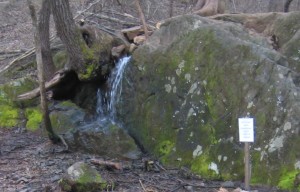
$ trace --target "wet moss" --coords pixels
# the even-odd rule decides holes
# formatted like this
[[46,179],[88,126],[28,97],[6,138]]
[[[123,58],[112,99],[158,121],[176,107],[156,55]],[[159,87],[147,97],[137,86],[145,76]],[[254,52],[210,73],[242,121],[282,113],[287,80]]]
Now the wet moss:
[[19,117],[19,109],[11,107],[12,106],[6,105],[1,105],[0,103],[0,127],[7,128],[15,127],[18,123]]
[[284,171],[281,176],[279,181],[278,186],[280,189],[296,191],[300,191],[300,186],[298,186],[298,187],[294,185],[295,177],[296,179],[297,174],[300,174],[300,171],[298,170],[294,170],[290,171]]
[[42,115],[40,110],[36,108],[27,108],[25,111],[25,115],[27,119],[26,128],[26,129],[31,131],[35,131],[39,128],[42,121]]
[[207,150],[206,152],[205,152],[199,156],[194,160],[193,161],[191,166],[191,170],[196,173],[204,177],[204,178],[211,179],[220,179],[220,177],[219,173],[214,170],[210,168],[211,163],[213,163],[209,154]]

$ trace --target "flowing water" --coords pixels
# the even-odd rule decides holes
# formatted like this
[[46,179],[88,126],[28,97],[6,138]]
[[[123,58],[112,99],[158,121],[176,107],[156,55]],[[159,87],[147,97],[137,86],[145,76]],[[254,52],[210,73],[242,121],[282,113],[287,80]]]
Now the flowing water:
[[131,56],[127,56],[120,59],[113,70],[107,82],[108,84],[108,90],[105,94],[104,91],[100,89],[98,89],[97,96],[97,105],[96,110],[98,117],[98,121],[103,121],[108,119],[115,123],[116,119],[116,109],[115,105],[119,100],[121,91],[122,91],[121,85],[124,72],[125,69],[130,60]]

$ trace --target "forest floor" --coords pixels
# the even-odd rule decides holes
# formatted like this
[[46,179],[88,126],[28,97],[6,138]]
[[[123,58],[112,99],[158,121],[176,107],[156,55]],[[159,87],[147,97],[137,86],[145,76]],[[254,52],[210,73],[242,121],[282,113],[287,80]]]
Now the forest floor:
[[[16,128],[12,129],[0,129],[0,192],[38,192],[43,191],[52,192],[60,191],[58,183],[65,173],[68,167],[77,162],[83,161],[89,164],[93,167],[98,170],[102,177],[109,183],[114,183],[114,189],[108,188],[107,191],[138,192],[177,192],[190,191],[213,192],[219,192],[242,191],[238,189],[242,184],[241,182],[221,181],[212,181],[204,180],[192,174],[186,169],[150,169],[146,171],[144,165],[144,159],[149,157],[142,157],[136,160],[128,160],[106,159],[104,160],[117,162],[128,167],[122,170],[116,170],[108,169],[103,166],[98,166],[91,164],[91,159],[103,159],[103,157],[77,152],[66,152],[63,145],[53,145],[43,133],[35,133],[29,132]],[[278,190],[274,188],[259,186],[261,187],[252,187],[252,191],[265,192],[273,192]]]

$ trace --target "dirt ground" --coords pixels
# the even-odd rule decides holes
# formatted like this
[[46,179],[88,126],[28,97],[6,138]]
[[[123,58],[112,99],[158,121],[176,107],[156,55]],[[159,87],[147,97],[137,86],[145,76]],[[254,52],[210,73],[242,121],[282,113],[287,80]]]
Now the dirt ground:
[[[189,191],[216,192],[220,191],[222,184],[229,192],[243,185],[241,182],[235,182],[209,181],[203,180],[196,176],[191,174],[187,169],[173,169],[169,168],[165,170],[161,167],[154,167],[146,171],[144,165],[145,159],[152,159],[149,157],[143,157],[137,160],[128,160],[106,159],[103,157],[77,152],[66,152],[63,145],[54,145],[41,133],[37,133],[27,132],[17,128],[12,129],[0,129],[0,192],[38,192],[43,191],[52,192],[60,191],[58,182],[65,173],[68,167],[76,162],[83,161],[97,169],[104,179],[110,183],[114,183],[115,187],[107,189],[107,191],[138,192],[182,192]],[[110,170],[105,167],[97,166],[91,164],[91,159],[104,159],[121,163],[127,167],[122,170]],[[277,191],[275,188],[261,187],[252,187],[252,189],[261,192],[272,192]]]

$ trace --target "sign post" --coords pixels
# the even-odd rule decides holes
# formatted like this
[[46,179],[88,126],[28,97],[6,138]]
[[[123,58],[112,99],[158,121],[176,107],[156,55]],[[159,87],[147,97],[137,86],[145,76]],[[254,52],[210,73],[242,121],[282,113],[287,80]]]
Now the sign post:
[[244,149],[245,155],[245,188],[246,190],[250,190],[250,181],[251,177],[250,162],[250,142],[254,142],[254,123],[253,118],[240,118],[238,119],[239,125],[239,141],[245,143]]

